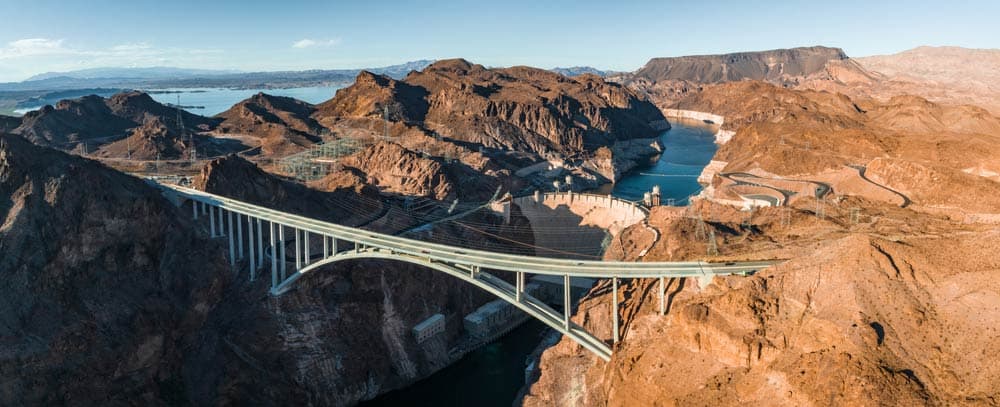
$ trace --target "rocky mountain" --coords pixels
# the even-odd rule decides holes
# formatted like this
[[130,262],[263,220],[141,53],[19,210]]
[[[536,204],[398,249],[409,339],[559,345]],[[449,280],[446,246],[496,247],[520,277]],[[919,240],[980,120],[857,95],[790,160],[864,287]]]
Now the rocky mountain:
[[185,378],[186,372],[215,369],[188,350],[203,347],[205,336],[198,335],[231,275],[221,246],[197,233],[191,222],[143,181],[112,170],[95,162],[34,145],[17,136],[0,135],[0,254],[0,273],[8,288],[0,303],[0,336],[6,344],[0,354],[0,366],[10,387],[0,395],[0,405],[65,404],[172,404],[182,402],[198,391]]
[[17,117],[6,116],[0,115],[0,133],[5,133],[9,132],[21,125],[21,118]]
[[317,119],[331,128],[340,121],[364,118],[373,119],[381,117],[387,107],[391,120],[404,122],[436,136],[475,146],[487,148],[529,152],[543,156],[552,156],[594,149],[620,140],[649,137],[658,134],[663,118],[657,109],[620,85],[607,83],[592,74],[570,78],[548,71],[525,67],[490,69],[461,60],[437,61],[421,72],[413,72],[401,81],[366,73],[361,73],[353,86],[338,91],[333,99],[318,106]]
[[624,84],[647,98],[662,109],[686,97],[701,91],[705,85],[747,80],[762,81],[785,87],[796,87],[813,89],[852,86],[868,86],[879,80],[878,74],[870,72],[846,55],[841,49],[819,46],[745,52],[717,55],[705,55],[659,58],[652,59],[636,72],[608,76],[609,80]]
[[869,70],[883,75],[886,80],[873,89],[857,89],[858,94],[866,92],[872,96],[884,99],[895,95],[908,94],[918,95],[937,102],[955,104],[973,104],[983,107],[1000,116],[1000,53],[1000,49],[971,49],[956,47],[919,47],[896,54],[858,58],[855,60]]
[[575,66],[573,67],[558,67],[550,69],[550,71],[569,77],[577,76],[585,74],[590,74],[603,77],[615,73],[610,71],[606,71],[587,66]]
[[[696,260],[723,261],[782,258],[786,262],[749,277],[716,277],[712,282],[681,279],[667,282],[665,315],[660,315],[659,281],[636,278],[619,288],[621,338],[610,363],[603,363],[567,339],[542,353],[540,375],[522,400],[526,406],[567,405],[993,405],[1000,395],[996,387],[1000,372],[985,356],[1000,348],[993,326],[1000,320],[1000,286],[994,283],[1000,262],[976,254],[1000,245],[1000,184],[989,175],[1000,171],[994,162],[1000,155],[998,118],[978,107],[941,105],[916,96],[902,96],[880,101],[824,92],[791,89],[759,81],[741,81],[704,86],[672,107],[724,114],[726,127],[736,133],[713,157],[724,166],[690,208],[654,207],[647,222],[660,233],[654,240],[643,225],[626,229],[606,253],[624,253],[625,260]],[[573,319],[610,339],[611,297],[609,281],[594,287]],[[781,206],[743,210],[740,194],[767,194],[778,190],[788,194]],[[817,195],[817,186],[828,188],[830,193]],[[734,177],[755,185],[733,184]]]
[[818,46],[713,55],[654,58],[633,74],[633,79],[643,79],[654,82],[678,80],[705,84],[738,81],[746,79],[767,81],[784,85],[796,83],[804,78],[822,71],[829,61],[841,61],[849,58],[841,49]]
[[[756,170],[798,178],[821,179],[828,177],[835,187],[858,190],[857,178],[842,179],[836,173],[845,169],[845,165],[872,165],[870,175],[888,175],[887,166],[903,168],[922,168],[940,175],[940,180],[957,189],[950,193],[939,190],[940,183],[904,184],[888,177],[880,181],[891,188],[919,198],[918,206],[948,208],[974,213],[1000,213],[1000,208],[974,197],[1000,192],[1000,185],[970,169],[983,169],[985,174],[1000,172],[996,159],[1000,154],[1000,119],[977,107],[940,105],[915,96],[897,97],[884,102],[867,99],[856,100],[844,95],[825,92],[792,90],[758,82],[740,82],[710,86],[676,104],[678,108],[717,113],[726,116],[725,127],[736,131],[736,136],[717,151],[715,159],[728,163],[724,171],[745,171]],[[960,189],[977,191],[972,195],[957,193]],[[877,166],[873,160],[886,160]]]
[[215,129],[215,133],[243,135],[259,139],[264,155],[283,156],[303,149],[313,145],[320,141],[319,135],[324,129],[317,121],[310,117],[317,109],[308,103],[291,98],[259,93],[238,103],[226,111],[214,116],[222,121]]
[[[438,200],[451,200],[458,198],[482,201],[488,200],[500,185],[509,184],[509,180],[494,176],[490,176],[488,171],[477,170],[458,160],[446,160],[439,157],[427,157],[394,143],[381,141],[343,160],[341,164],[346,167],[356,169],[366,176],[370,182],[386,191],[407,196],[427,197]],[[509,172],[503,175],[510,176]]]
[[[21,135],[37,144],[68,150],[79,147],[82,143],[87,142],[89,150],[130,135],[139,128],[145,129],[147,134],[152,134],[149,128],[162,128],[157,134],[174,138],[161,141],[165,145],[174,145],[184,141],[173,139],[180,134],[177,119],[177,110],[154,101],[149,95],[139,92],[118,93],[107,99],[93,95],[76,99],[62,100],[54,106],[48,105],[39,110],[27,113],[22,119],[22,123],[11,132]],[[206,130],[214,124],[214,120],[185,112],[181,112],[186,132],[191,133]],[[156,159],[154,155],[142,158]]]

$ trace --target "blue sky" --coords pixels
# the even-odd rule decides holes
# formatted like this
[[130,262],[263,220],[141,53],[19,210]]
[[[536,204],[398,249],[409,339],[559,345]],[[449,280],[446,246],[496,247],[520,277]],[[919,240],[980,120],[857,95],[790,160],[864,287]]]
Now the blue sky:
[[893,53],[921,45],[953,45],[977,48],[1000,48],[1000,1],[896,1],[771,2],[741,1],[520,1],[279,1],[159,0],[106,1],[0,0],[0,81],[18,81],[37,73],[107,66],[169,66],[249,70],[354,68],[387,65],[418,59],[460,57],[491,66],[530,65],[546,68],[588,64],[602,69],[635,70],[652,57],[718,53],[817,45],[838,46],[853,56]]

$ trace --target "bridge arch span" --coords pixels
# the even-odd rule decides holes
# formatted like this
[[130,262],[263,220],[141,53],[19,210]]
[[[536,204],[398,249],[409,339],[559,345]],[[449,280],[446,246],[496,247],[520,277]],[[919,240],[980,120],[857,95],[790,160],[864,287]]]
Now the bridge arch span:
[[374,248],[350,250],[335,254],[304,267],[290,276],[279,285],[271,289],[271,294],[277,296],[284,294],[291,290],[298,280],[321,267],[349,260],[378,259],[404,262],[421,266],[449,275],[471,284],[511,304],[554,329],[569,337],[582,346],[606,360],[610,360],[611,348],[602,340],[591,334],[582,327],[571,321],[567,324],[569,309],[565,315],[553,309],[540,300],[525,293],[518,295],[514,286],[502,279],[489,273],[478,270],[475,266],[454,265],[415,256]]

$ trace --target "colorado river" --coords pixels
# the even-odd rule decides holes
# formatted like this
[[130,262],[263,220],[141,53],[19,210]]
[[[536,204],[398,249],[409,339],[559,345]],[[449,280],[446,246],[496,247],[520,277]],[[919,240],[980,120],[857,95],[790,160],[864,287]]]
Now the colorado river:
[[[539,343],[547,329],[541,322],[532,319],[499,340],[471,352],[454,364],[413,385],[384,395],[361,405],[369,407],[388,406],[511,406],[524,383],[525,360]],[[655,185],[660,185],[663,203],[673,200],[676,205],[687,205],[687,198],[702,190],[696,179],[715,153],[714,135],[716,128],[697,121],[671,121],[673,128],[661,135],[664,152],[626,174],[614,185],[608,184],[596,192],[631,200],[639,200]]]

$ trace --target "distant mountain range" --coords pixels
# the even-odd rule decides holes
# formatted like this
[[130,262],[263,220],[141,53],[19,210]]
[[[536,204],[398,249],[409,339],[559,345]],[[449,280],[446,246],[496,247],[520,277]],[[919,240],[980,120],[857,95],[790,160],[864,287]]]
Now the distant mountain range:
[[365,70],[400,79],[412,70],[420,70],[435,61],[429,60],[420,60],[383,67],[348,69],[292,71],[248,72],[162,67],[140,68],[96,68],[66,72],[52,72],[36,75],[23,82],[0,83],[0,92],[49,91],[89,88],[145,89],[166,88],[218,87],[227,88],[282,88],[351,83],[360,71]]
[[592,74],[603,77],[618,73],[619,72],[601,70],[593,67],[585,66],[576,66],[572,67],[558,67],[550,69],[550,71],[554,72],[570,77],[586,74]]

